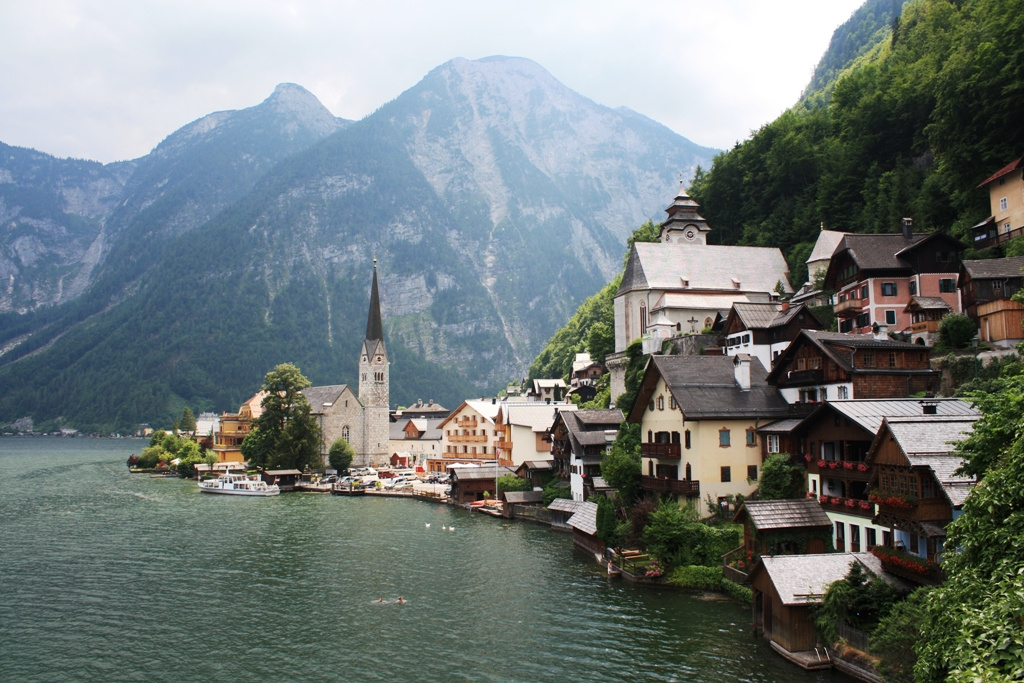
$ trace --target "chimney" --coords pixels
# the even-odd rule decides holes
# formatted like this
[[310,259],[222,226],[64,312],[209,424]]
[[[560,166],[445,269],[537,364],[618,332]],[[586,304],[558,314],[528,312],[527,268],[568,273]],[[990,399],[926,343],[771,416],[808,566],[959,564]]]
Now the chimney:
[[737,354],[734,358],[734,375],[736,383],[742,391],[749,391],[751,387],[751,383],[750,364],[751,360],[749,354]]
[[886,325],[882,325],[876,322],[872,325],[872,329],[873,335],[875,340],[880,341],[888,341],[888,330]]
[[786,312],[790,309],[790,304],[787,300],[786,302],[782,302],[781,307],[782,312]]
[[904,217],[902,220],[902,234],[905,239],[912,239],[913,235],[912,229],[913,223],[913,219],[910,217]]

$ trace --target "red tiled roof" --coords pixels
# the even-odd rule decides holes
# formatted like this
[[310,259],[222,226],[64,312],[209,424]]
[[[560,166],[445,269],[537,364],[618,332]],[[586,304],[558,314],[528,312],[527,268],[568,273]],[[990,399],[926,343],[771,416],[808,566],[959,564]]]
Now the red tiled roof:
[[1001,169],[991,176],[981,182],[977,187],[980,188],[1003,176],[1012,172],[1022,167],[1022,163],[1024,163],[1024,157],[1021,157]]

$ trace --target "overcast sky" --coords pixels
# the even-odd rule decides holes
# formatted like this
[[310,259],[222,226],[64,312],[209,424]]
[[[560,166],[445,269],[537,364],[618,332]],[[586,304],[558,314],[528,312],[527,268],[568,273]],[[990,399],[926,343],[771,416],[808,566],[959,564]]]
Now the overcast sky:
[[567,86],[603,105],[630,107],[702,145],[726,149],[795,103],[835,30],[864,0],[586,0],[520,0],[511,3],[488,0],[173,0],[0,0],[0,142],[37,149],[50,154],[109,162],[142,156],[179,127],[214,111],[250,107],[268,97],[277,83],[294,82],[308,89],[337,116],[359,120],[419,81],[429,70],[457,56],[472,59],[499,54],[534,59]]

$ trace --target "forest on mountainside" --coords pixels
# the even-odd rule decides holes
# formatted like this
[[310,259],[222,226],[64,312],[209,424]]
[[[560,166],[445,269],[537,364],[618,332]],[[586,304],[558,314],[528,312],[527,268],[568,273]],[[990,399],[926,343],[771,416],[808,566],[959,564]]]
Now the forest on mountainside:
[[1024,30],[1024,0],[915,0],[906,4],[887,38],[840,71],[833,85],[818,86],[828,96],[805,95],[804,101],[754,133],[750,138],[716,157],[710,169],[700,171],[689,189],[715,230],[711,237],[722,243],[781,247],[789,262],[794,284],[806,281],[806,259],[821,228],[854,232],[895,232],[904,216],[913,217],[915,230],[946,230],[969,245],[968,228],[989,215],[987,192],[976,188],[979,182],[1024,153],[1024,49],[1019,38]]

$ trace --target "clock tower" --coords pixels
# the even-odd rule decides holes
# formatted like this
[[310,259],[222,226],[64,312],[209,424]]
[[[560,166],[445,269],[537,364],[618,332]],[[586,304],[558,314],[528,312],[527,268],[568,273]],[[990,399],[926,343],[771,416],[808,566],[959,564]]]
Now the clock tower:
[[698,214],[699,206],[693,199],[688,196],[681,183],[678,193],[673,202],[666,210],[668,218],[662,225],[659,240],[663,243],[672,243],[706,245],[706,236],[711,229],[704,218]]

